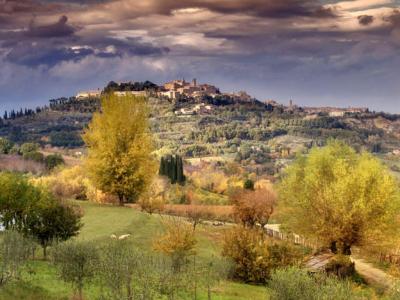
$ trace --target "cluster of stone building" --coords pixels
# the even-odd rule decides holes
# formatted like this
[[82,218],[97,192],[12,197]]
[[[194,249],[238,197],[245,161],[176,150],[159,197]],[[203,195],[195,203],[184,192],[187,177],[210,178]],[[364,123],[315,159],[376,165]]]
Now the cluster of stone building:
[[[160,85],[156,91],[141,90],[143,91],[115,91],[114,94],[120,96],[125,96],[129,94],[137,96],[156,96],[161,98],[165,98],[173,100],[177,100],[186,98],[203,99],[207,97],[215,98],[217,96],[228,97],[237,101],[250,101],[255,99],[243,91],[236,93],[221,93],[218,87],[210,84],[198,84],[196,79],[194,79],[190,82],[183,80],[174,80],[166,83],[161,86]],[[76,95],[76,99],[81,100],[92,98],[97,98],[101,96],[101,90],[94,90],[92,91],[86,91],[80,92]]]
[[198,84],[196,79],[194,79],[190,82],[188,82],[184,80],[175,80],[168,82],[163,85],[158,93],[158,96],[167,98],[172,99],[177,99],[185,97],[201,98],[207,95],[213,97],[220,94],[220,92],[218,88],[212,85],[208,84]]

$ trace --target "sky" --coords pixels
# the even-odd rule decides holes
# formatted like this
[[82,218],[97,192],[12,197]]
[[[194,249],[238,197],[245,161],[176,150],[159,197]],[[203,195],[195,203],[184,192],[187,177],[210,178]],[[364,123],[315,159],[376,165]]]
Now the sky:
[[374,110],[400,114],[400,0],[357,0],[341,1],[307,0],[76,0],[0,0],[0,111],[7,109],[43,105],[51,98],[74,95],[79,91],[102,88],[110,81],[140,81],[149,80],[159,84],[178,78],[214,84],[226,92],[245,91],[260,100],[273,99],[286,104],[291,98],[295,104],[310,106],[368,107]]

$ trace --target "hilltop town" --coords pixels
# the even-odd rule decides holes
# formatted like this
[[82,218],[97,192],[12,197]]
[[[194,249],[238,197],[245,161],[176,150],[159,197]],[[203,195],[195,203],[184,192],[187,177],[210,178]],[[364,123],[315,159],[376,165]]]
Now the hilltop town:
[[103,90],[99,89],[96,90],[82,91],[76,94],[75,98],[78,100],[87,100],[100,97],[103,92],[112,92],[120,97],[129,94],[137,96],[143,96],[154,97],[171,101],[177,104],[182,103],[197,103],[193,106],[179,108],[175,113],[178,115],[190,115],[198,113],[208,113],[212,111],[212,105],[257,102],[261,105],[264,104],[267,110],[279,110],[283,112],[302,112],[308,115],[308,118],[316,118],[320,114],[326,114],[331,117],[344,117],[346,114],[369,113],[369,108],[353,107],[344,108],[330,107],[308,107],[295,105],[291,99],[288,105],[282,104],[275,100],[270,99],[261,101],[250,95],[245,91],[233,92],[221,92],[220,88],[208,83],[198,83],[194,77],[190,82],[183,79],[176,79],[161,85],[157,85],[149,81],[141,83],[137,82],[118,83],[111,81]]

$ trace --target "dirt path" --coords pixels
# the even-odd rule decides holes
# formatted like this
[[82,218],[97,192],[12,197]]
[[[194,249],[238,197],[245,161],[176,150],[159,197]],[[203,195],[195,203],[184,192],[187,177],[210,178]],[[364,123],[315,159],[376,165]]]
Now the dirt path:
[[352,257],[351,259],[355,264],[356,271],[365,279],[367,283],[375,285],[383,286],[384,287],[389,288],[393,285],[394,278],[382,270],[375,267],[371,264],[366,262],[362,259],[357,259]]

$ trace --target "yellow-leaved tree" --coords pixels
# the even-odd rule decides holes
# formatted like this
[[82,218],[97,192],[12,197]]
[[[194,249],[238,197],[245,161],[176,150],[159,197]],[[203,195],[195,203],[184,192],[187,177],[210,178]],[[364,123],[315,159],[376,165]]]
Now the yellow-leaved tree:
[[290,230],[305,237],[314,238],[330,247],[333,252],[347,255],[351,254],[351,246],[360,246],[366,243],[371,244],[379,243],[388,237],[397,234],[400,203],[398,183],[387,169],[379,160],[369,153],[357,153],[343,142],[332,140],[325,147],[312,149],[309,155],[300,157],[288,168],[279,188],[279,206],[283,216],[283,221]]
[[151,182],[156,171],[156,165],[152,156],[153,144],[148,119],[149,112],[146,98],[129,95],[120,97],[109,93],[101,98],[101,111],[95,113],[87,129],[83,135],[88,151],[85,162],[85,166],[89,177],[95,186],[102,191],[117,196],[121,206],[125,202],[135,202],[146,189]]

